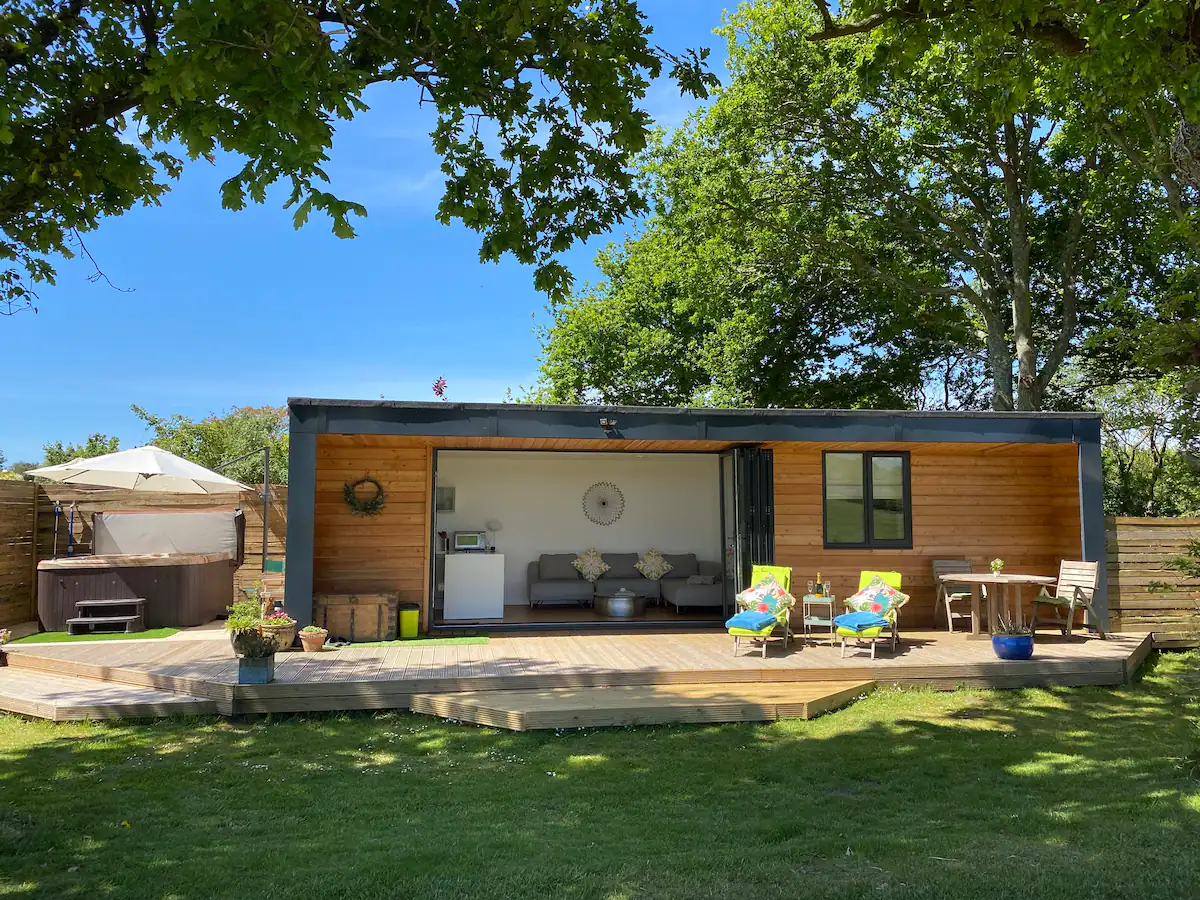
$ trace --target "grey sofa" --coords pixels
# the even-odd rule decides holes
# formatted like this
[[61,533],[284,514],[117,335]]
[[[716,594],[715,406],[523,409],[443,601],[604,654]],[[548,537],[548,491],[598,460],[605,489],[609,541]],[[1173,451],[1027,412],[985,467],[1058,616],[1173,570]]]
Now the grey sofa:
[[[722,569],[719,563],[697,561],[695,554],[663,555],[673,567],[661,580],[648,579],[635,568],[640,553],[602,553],[603,559],[611,568],[593,584],[584,579],[572,565],[577,553],[555,554],[543,554],[528,564],[527,577],[529,603],[532,608],[545,604],[572,603],[588,607],[596,595],[606,595],[625,589],[644,596],[651,601],[664,600],[677,608],[721,606],[723,601]],[[715,583],[711,585],[688,585],[688,578],[693,575],[712,575]]]

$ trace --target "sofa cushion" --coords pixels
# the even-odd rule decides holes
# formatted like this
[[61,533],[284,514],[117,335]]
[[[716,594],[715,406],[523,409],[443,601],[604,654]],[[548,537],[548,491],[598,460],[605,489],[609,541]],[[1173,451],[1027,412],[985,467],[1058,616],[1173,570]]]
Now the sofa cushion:
[[577,554],[569,553],[560,553],[556,554],[542,554],[539,558],[539,564],[540,580],[544,581],[555,580],[579,580],[580,576],[573,564]]
[[572,562],[573,567],[588,581],[593,583],[610,568],[595,548],[590,548]]
[[537,606],[547,602],[568,601],[578,603],[590,601],[593,595],[593,586],[588,582],[580,578],[576,578],[571,581],[559,580],[538,582],[529,585],[529,598],[531,605]]
[[687,579],[675,579],[667,577],[660,582],[663,599],[677,607],[722,607],[725,602],[725,586],[721,584],[705,585],[693,585],[688,583]]
[[604,577],[621,578],[636,578],[640,576],[636,566],[639,556],[635,553],[603,553],[602,557],[609,567],[608,571],[604,573]]
[[692,575],[698,574],[698,566],[696,554],[664,554],[664,558],[672,567],[665,577],[686,579]]
[[660,551],[656,549],[649,549],[636,563],[636,569],[647,578],[657,580],[662,578],[671,570],[672,566],[663,557]]

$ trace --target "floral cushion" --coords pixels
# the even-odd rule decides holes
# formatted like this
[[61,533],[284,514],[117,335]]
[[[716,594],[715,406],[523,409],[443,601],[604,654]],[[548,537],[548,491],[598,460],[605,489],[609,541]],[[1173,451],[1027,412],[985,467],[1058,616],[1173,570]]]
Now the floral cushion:
[[767,575],[752,587],[739,593],[736,598],[738,606],[743,609],[760,612],[767,612],[780,617],[784,610],[792,608],[795,604],[795,598],[783,588],[781,584],[772,575]]
[[869,584],[848,598],[845,602],[847,608],[852,611],[873,613],[880,616],[887,616],[889,612],[899,608],[909,601],[909,595],[903,593],[890,586],[879,577],[875,577]]
[[635,563],[635,568],[645,577],[652,580],[660,579],[674,568],[666,561],[660,551],[656,549],[650,549]]
[[586,581],[593,583],[610,568],[596,549],[592,548],[575,559],[572,564]]

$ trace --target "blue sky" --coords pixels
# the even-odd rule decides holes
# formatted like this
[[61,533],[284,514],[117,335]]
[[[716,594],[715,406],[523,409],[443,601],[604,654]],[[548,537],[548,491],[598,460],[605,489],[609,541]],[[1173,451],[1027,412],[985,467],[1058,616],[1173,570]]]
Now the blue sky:
[[[319,216],[298,232],[277,201],[235,213],[220,209],[218,187],[238,166],[233,158],[191,165],[159,208],[137,208],[85,237],[88,248],[121,293],[87,279],[92,269],[81,259],[59,262],[57,287],[40,289],[39,313],[0,319],[0,448],[10,461],[40,461],[45,441],[81,442],[93,431],[120,436],[122,447],[143,444],[149,437],[129,408],[134,403],[164,416],[177,412],[197,418],[235,406],[282,404],[289,395],[432,400],[430,385],[444,375],[453,401],[494,401],[537,378],[536,324],[544,318],[545,297],[532,288],[532,271],[508,259],[497,265],[478,263],[478,236],[458,225],[442,226],[433,219],[442,182],[427,136],[433,117],[417,107],[413,90],[388,86],[366,97],[373,109],[339,129],[329,167],[333,192],[369,207],[355,240],[337,240]],[[672,50],[710,46],[712,68],[723,77],[724,41],[711,33],[732,3],[703,0],[641,0],[657,44]],[[674,127],[697,105],[664,79],[652,86],[644,107],[662,124]],[[564,255],[579,284],[594,277],[593,252],[627,228]]]

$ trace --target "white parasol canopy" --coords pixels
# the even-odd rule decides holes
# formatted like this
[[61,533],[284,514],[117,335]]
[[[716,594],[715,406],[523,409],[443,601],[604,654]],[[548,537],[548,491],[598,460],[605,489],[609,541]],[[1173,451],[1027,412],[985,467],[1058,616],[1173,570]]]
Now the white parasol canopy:
[[65,484],[109,487],[151,492],[203,494],[231,493],[252,490],[241,483],[154,446],[145,446],[89,458],[78,458],[66,463],[32,470],[26,474]]

